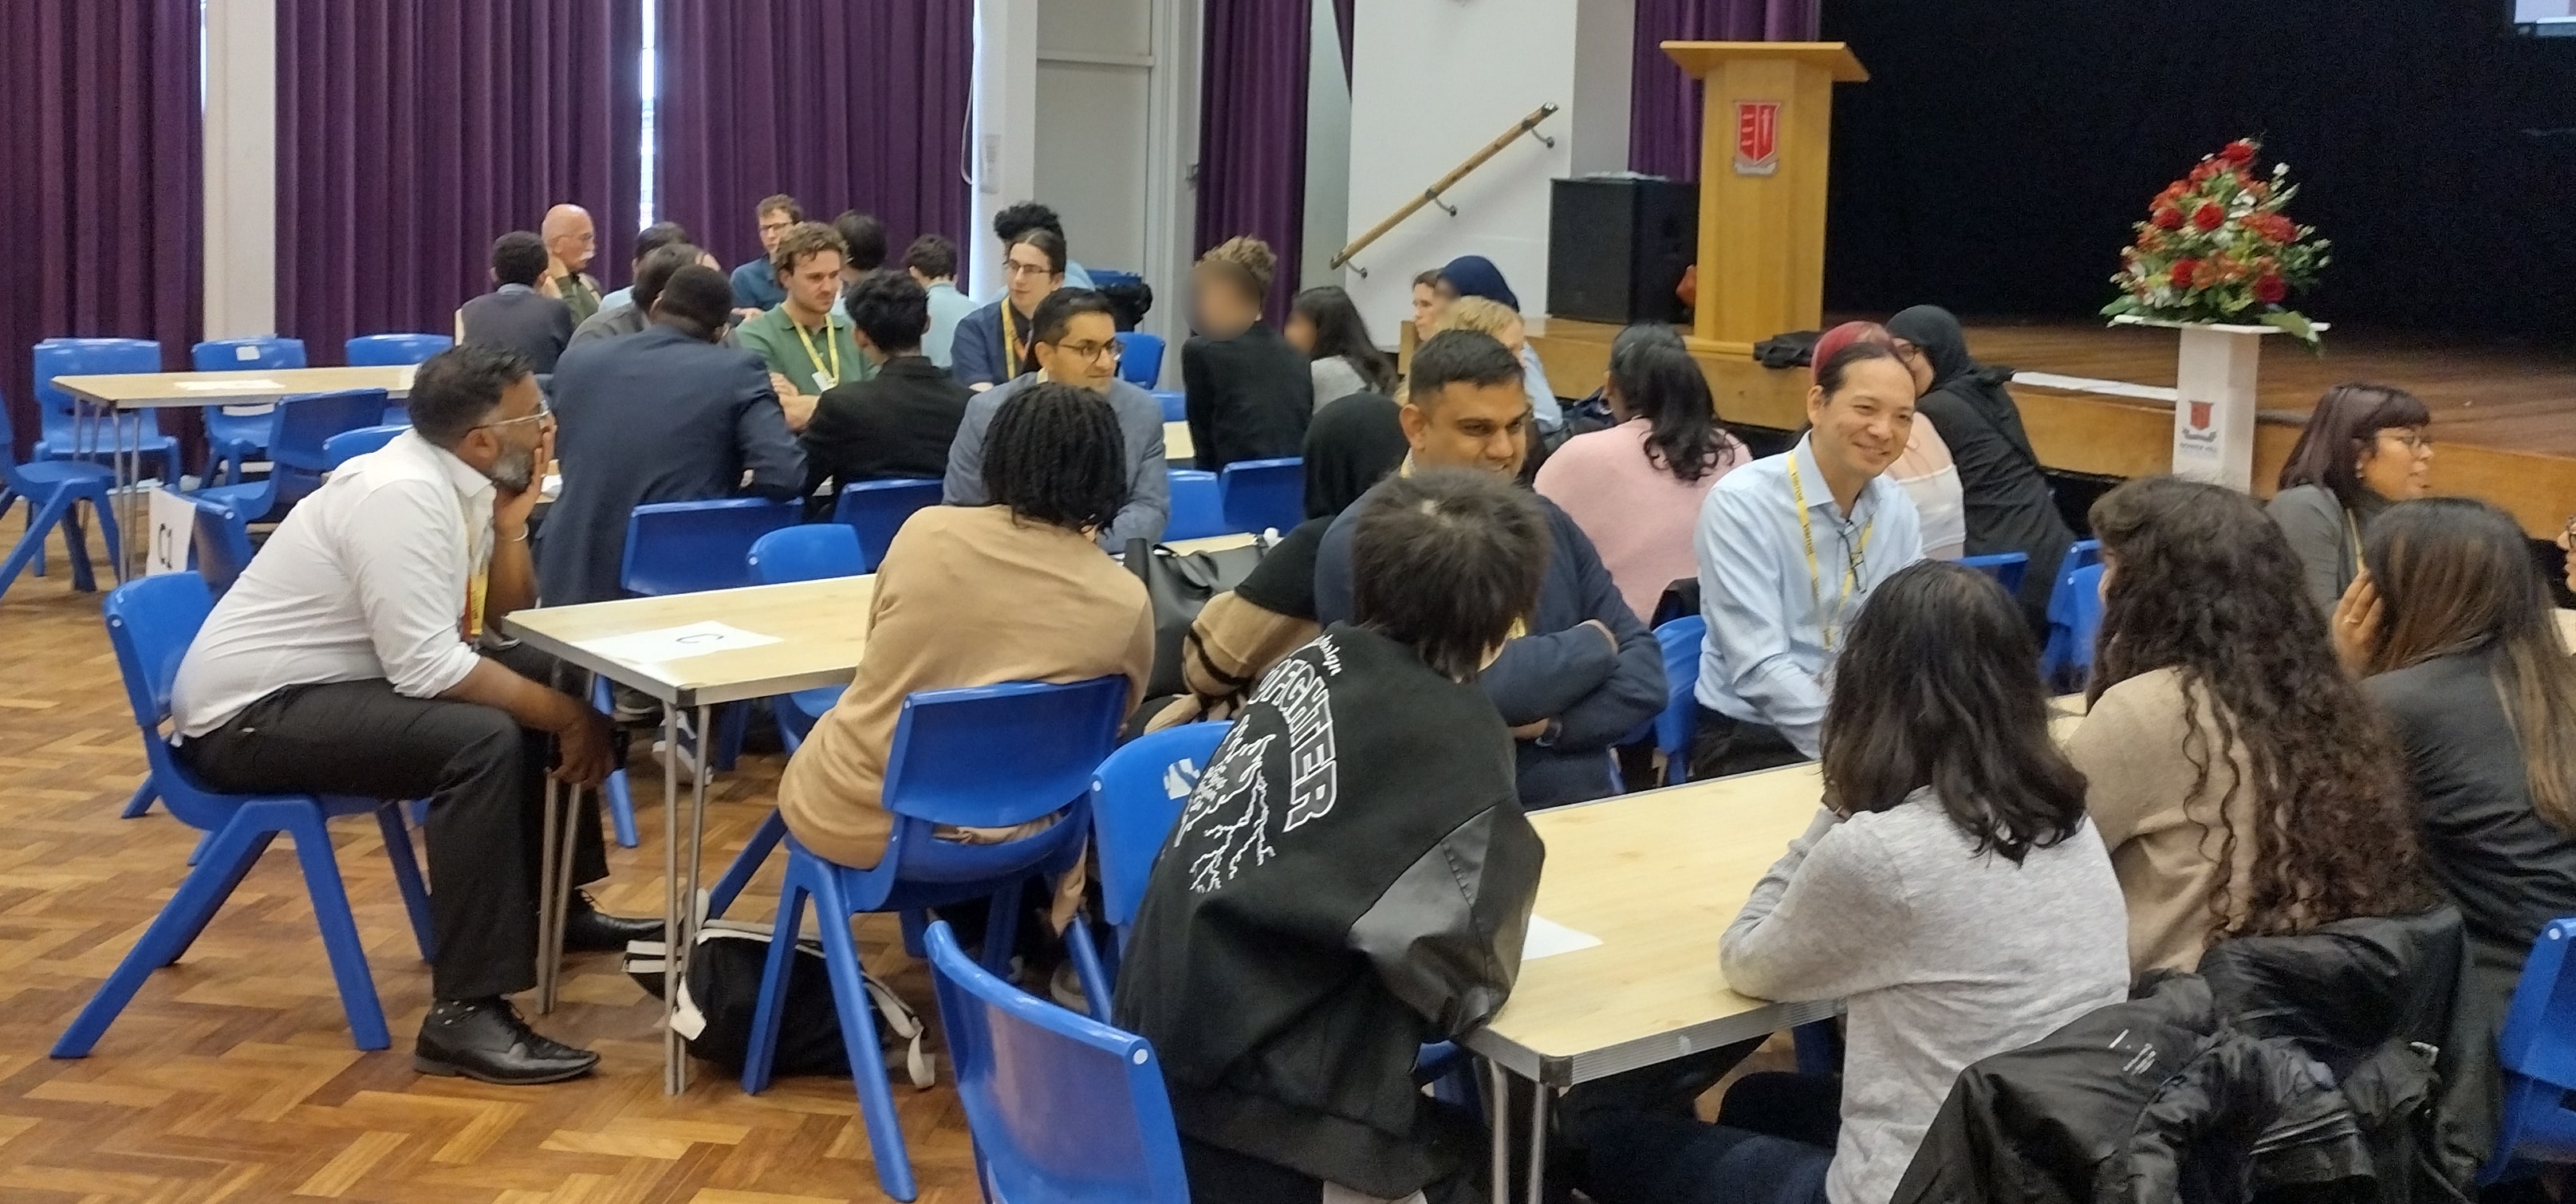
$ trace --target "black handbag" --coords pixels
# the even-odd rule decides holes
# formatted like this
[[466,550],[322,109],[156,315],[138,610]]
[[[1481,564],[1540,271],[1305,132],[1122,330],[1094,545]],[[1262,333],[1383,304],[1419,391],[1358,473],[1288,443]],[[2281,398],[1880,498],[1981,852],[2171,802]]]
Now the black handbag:
[[1132,539],[1123,558],[1147,588],[1155,629],[1155,654],[1153,670],[1144,696],[1152,700],[1186,693],[1182,662],[1183,640],[1200,612],[1214,595],[1232,590],[1250,575],[1267,553],[1272,543],[1258,537],[1249,545],[1216,551],[1184,552]]

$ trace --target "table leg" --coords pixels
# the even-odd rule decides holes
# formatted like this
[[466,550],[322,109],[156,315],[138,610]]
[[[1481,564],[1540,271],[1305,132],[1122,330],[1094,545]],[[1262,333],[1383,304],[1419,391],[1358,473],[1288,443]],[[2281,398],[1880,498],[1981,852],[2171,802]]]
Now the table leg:
[[[139,413],[129,416],[135,419],[135,445],[129,457],[125,431],[128,415],[121,411],[110,411],[110,423],[114,436],[117,488],[113,490],[111,502],[122,540],[124,533],[135,531],[134,503],[139,492],[141,447],[141,418]],[[113,568],[114,578],[122,584],[128,576],[127,555],[119,555]],[[144,542],[148,551],[148,537]]]
[[665,941],[666,947],[663,1020],[666,1095],[677,1095],[686,1088],[685,1046],[675,1026],[684,933],[678,847],[681,830],[676,755],[680,743],[677,706],[664,706],[665,863]]
[[537,1009],[540,1015],[552,1013],[556,995],[556,978],[560,968],[560,957],[555,942],[559,929],[555,923],[556,865],[555,847],[559,837],[559,819],[558,796],[562,786],[553,778],[547,777],[542,804],[542,832],[540,850],[539,917],[538,946],[536,954]]
[[1527,1204],[1543,1204],[1547,1149],[1547,1130],[1549,1106],[1553,1090],[1543,1082],[1532,1082],[1533,1098],[1531,1110],[1530,1144],[1526,1198]]
[[[575,861],[577,808],[587,805],[596,806],[596,801],[586,801],[582,786],[568,786],[565,791],[565,805],[557,825],[558,841],[555,852],[558,859],[554,872],[553,914],[548,926],[552,941],[552,959],[556,968],[553,980],[555,987],[560,986],[560,968],[563,962],[565,931],[568,920],[569,901],[577,885],[571,877]],[[549,1011],[555,1000],[555,990],[550,986],[546,1001]]]
[[1499,1203],[1509,1199],[1510,1153],[1509,1108],[1511,1077],[1498,1062],[1487,1061],[1488,1098],[1491,1127],[1490,1147],[1491,1153],[1489,1199]]

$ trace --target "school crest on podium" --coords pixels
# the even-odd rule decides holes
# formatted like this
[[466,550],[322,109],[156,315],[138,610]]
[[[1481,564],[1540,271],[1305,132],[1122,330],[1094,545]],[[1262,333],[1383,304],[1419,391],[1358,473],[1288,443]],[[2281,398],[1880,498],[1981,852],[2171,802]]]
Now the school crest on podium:
[[1736,101],[1735,105],[1736,129],[1734,168],[1738,175],[1765,176],[1775,174],[1779,166],[1777,136],[1781,103],[1774,101]]

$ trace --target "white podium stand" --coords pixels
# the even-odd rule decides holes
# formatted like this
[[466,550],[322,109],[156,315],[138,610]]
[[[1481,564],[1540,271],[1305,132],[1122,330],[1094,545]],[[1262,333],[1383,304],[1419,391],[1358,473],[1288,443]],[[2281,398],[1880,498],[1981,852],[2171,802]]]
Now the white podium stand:
[[[2112,324],[2169,328],[2179,332],[2179,348],[2171,470],[2175,475],[2250,491],[2261,337],[2287,333],[2273,326],[2179,322],[2122,315],[2111,319]],[[2326,323],[2315,323],[2316,331],[2329,329]]]

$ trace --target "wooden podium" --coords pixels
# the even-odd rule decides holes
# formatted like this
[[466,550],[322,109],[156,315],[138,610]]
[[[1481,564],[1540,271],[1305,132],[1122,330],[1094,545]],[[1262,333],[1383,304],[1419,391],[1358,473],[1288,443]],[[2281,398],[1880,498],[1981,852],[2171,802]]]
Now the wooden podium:
[[1867,81],[1868,73],[1842,42],[1663,42],[1667,54],[1705,87],[1694,341],[1726,353],[1749,356],[1752,344],[1786,331],[1819,329],[1822,319],[1822,280],[1833,83]]

